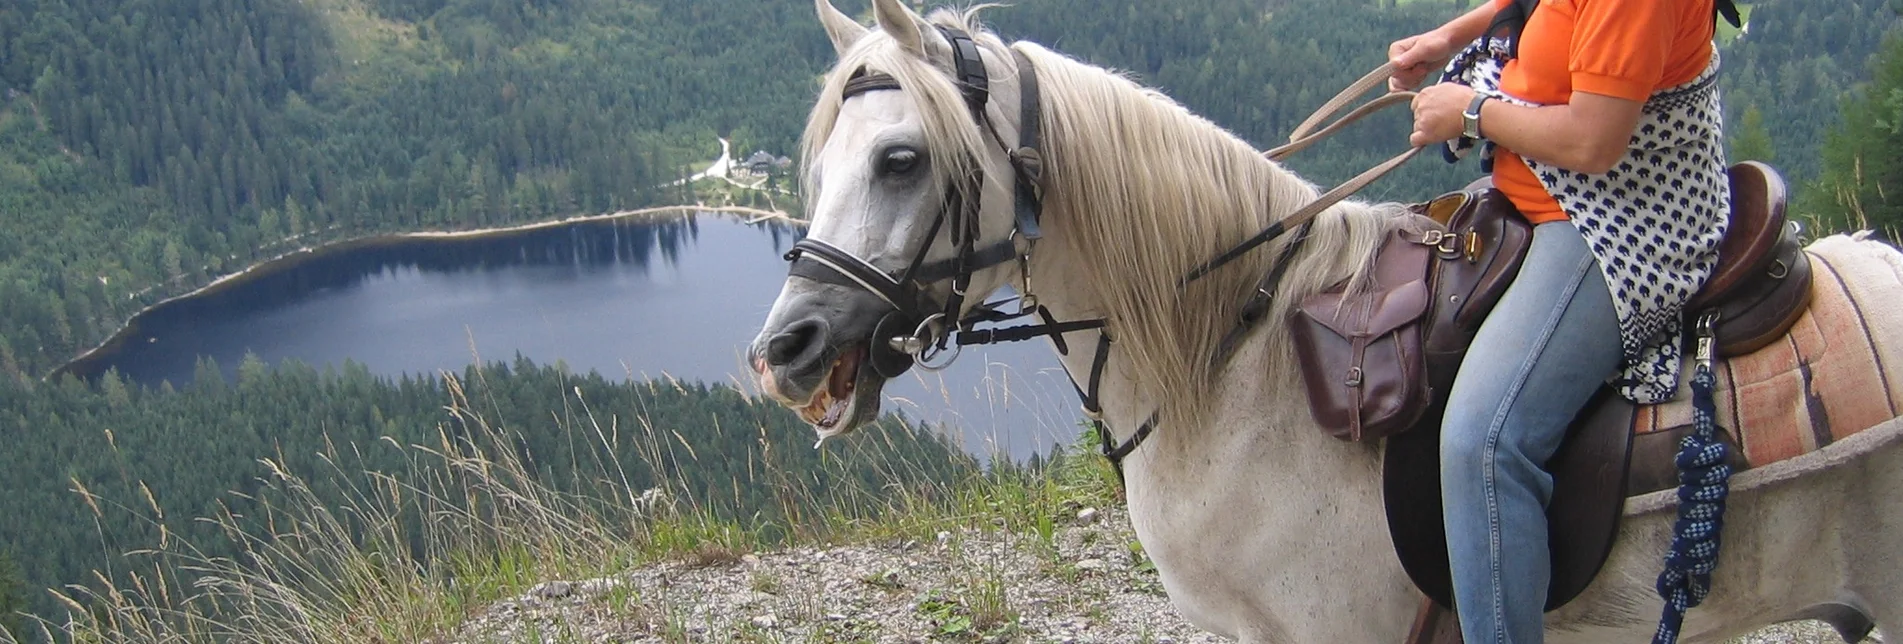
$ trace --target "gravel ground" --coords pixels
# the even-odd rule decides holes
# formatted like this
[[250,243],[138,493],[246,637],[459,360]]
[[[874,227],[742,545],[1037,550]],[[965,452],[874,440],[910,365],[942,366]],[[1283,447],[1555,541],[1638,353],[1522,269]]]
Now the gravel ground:
[[[704,552],[687,561],[648,566],[606,579],[547,582],[482,610],[446,641],[470,644],[552,642],[1077,642],[1213,643],[1227,641],[1196,630],[1170,606],[1155,573],[1134,546],[1125,516],[1085,509],[1076,524],[1057,528],[1049,543],[1035,536],[973,530],[939,534],[935,541],[877,543],[754,554]],[[1833,644],[1842,641],[1822,623],[1800,622],[1766,629],[1731,644]]]

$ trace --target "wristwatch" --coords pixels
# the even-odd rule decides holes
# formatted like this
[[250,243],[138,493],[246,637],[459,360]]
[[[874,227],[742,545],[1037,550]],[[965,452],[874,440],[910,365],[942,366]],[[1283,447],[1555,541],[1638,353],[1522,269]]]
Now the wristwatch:
[[1478,140],[1482,138],[1480,130],[1480,120],[1482,105],[1492,97],[1485,94],[1477,93],[1468,106],[1466,110],[1462,115],[1462,137]]

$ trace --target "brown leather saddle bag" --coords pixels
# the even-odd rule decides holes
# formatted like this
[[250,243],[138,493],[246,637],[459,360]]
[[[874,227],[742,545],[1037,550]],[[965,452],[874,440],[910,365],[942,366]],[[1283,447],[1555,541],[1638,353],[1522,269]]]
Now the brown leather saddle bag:
[[[1483,180],[1414,208],[1420,220],[1393,232],[1377,252],[1368,281],[1358,289],[1345,284],[1303,300],[1289,323],[1313,418],[1329,435],[1358,442],[1390,437],[1416,425],[1444,398],[1480,325],[1516,276],[1533,232],[1505,196]],[[1743,162],[1728,170],[1735,207],[1714,275],[1685,308],[1689,315],[1716,312],[1716,337],[1721,355],[1744,355],[1782,336],[1805,310],[1809,296],[1810,267],[1796,230],[1786,224],[1784,183],[1776,171],[1758,162]]]
[[1303,300],[1289,324],[1313,417],[1330,434],[1343,440],[1360,441],[1384,438],[1416,425],[1443,398],[1476,331],[1515,277],[1531,239],[1531,226],[1516,216],[1503,195],[1487,186],[1445,195],[1417,209],[1417,221],[1392,232],[1377,253],[1369,279],[1357,289],[1346,284]]

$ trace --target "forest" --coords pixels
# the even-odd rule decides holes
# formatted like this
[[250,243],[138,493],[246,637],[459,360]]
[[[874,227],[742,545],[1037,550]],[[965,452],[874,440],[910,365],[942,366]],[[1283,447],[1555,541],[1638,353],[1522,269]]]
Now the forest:
[[[667,185],[714,154],[712,136],[727,134],[745,148],[792,152],[816,76],[832,56],[806,2],[795,0],[529,0],[18,0],[0,9],[0,303],[0,373],[40,376],[96,344],[142,307],[290,249],[377,232],[485,227],[692,199]],[[1336,89],[1380,61],[1387,42],[1446,19],[1465,1],[1192,0],[1168,3],[1087,0],[1029,0],[985,14],[998,30],[1129,72],[1260,145],[1269,146]],[[1892,0],[1817,3],[1773,0],[1753,4],[1747,34],[1726,39],[1724,84],[1733,137],[1746,139],[1748,156],[1770,157],[1801,185],[1823,178],[1827,148],[1842,170],[1819,189],[1818,208],[1847,200],[1867,212],[1887,213],[1866,145],[1885,145],[1895,82],[1864,64],[1896,22]],[[1334,182],[1391,153],[1405,117],[1392,113],[1293,160],[1292,166],[1319,183]],[[1369,193],[1376,198],[1420,199],[1473,177],[1475,168],[1420,161]],[[1870,106],[1843,123],[1859,132],[1831,138],[1844,102],[1859,97]]]
[[[0,10],[0,237],[0,372],[40,376],[105,337],[139,308],[281,252],[329,240],[397,230],[475,228],[681,201],[686,197],[660,188],[716,154],[714,134],[726,134],[751,147],[791,150],[824,43],[805,3],[678,0],[654,3],[459,0],[435,3],[266,0],[21,0]],[[790,25],[757,34],[759,25]]]
[[[636,465],[629,475],[672,483],[722,512],[775,524],[789,491],[824,489],[836,481],[963,476],[979,466],[926,431],[892,420],[872,435],[814,452],[809,431],[786,414],[723,388],[687,383],[625,383],[524,362],[475,368],[451,378],[374,376],[360,367],[245,364],[229,383],[208,363],[197,381],[147,390],[108,375],[93,382],[39,379],[110,334],[138,310],[290,249],[381,232],[481,228],[696,199],[673,181],[716,154],[712,137],[725,134],[741,148],[793,153],[818,76],[833,57],[806,0],[10,0],[0,5],[0,518],[0,620],[20,606],[48,610],[43,589],[81,580],[171,530],[183,537],[208,537],[189,517],[243,511],[272,457],[306,473],[330,467],[353,475],[407,466],[388,445],[427,444],[466,429],[467,408],[516,437],[508,447],[572,490],[607,461]],[[1130,73],[1264,148],[1273,144],[1331,93],[1382,60],[1387,43],[1451,17],[1469,3],[1456,0],[1023,0],[982,14],[1006,38],[1026,38]],[[1724,33],[1722,81],[1734,159],[1767,159],[1786,171],[1813,232],[1903,226],[1903,38],[1900,0],[1750,2],[1748,29]],[[1398,150],[1405,119],[1397,112],[1355,128],[1291,162],[1317,184],[1337,181]],[[1420,199],[1464,183],[1479,170],[1424,158],[1370,190],[1370,198]],[[652,438],[605,443],[585,435],[611,425]],[[842,9],[865,16],[866,1],[839,0]],[[922,463],[889,471],[857,463]],[[349,455],[342,466],[318,455]]]

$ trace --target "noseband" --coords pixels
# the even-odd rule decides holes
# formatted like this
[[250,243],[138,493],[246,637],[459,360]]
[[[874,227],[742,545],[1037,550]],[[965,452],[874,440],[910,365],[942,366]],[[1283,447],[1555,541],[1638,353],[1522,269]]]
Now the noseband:
[[[1020,147],[1007,147],[984,112],[990,97],[988,77],[977,42],[962,30],[939,26],[953,52],[956,81],[974,121],[1008,152],[1015,172],[1015,228],[1005,239],[979,247],[979,210],[985,176],[981,169],[947,183],[946,199],[929,228],[923,244],[902,272],[894,274],[834,245],[811,237],[799,240],[787,254],[790,275],[871,292],[892,308],[875,327],[868,348],[870,363],[879,375],[892,379],[915,365],[934,370],[947,366],[962,346],[1052,336],[1062,346],[1061,333],[1102,327],[1101,321],[1058,323],[1032,301],[1021,301],[1017,313],[1002,313],[990,302],[961,314],[973,273],[1013,260],[1028,262],[1030,249],[1040,237],[1042,159],[1039,150],[1039,92],[1033,64],[1020,52],[1012,50],[1020,76],[1021,108]],[[902,90],[900,83],[888,74],[860,69],[845,83],[844,99],[873,91]],[[1043,315],[1045,324],[1004,329],[975,329],[977,324],[1018,318],[1036,312]],[[956,253],[949,259],[925,262],[942,228],[947,230]],[[950,279],[950,295],[943,303],[933,302],[928,286]],[[1018,249],[1019,237],[1027,241],[1025,250]],[[958,333],[947,332],[955,324]]]

